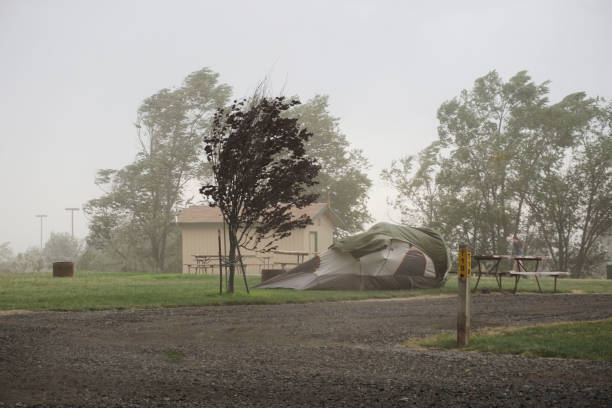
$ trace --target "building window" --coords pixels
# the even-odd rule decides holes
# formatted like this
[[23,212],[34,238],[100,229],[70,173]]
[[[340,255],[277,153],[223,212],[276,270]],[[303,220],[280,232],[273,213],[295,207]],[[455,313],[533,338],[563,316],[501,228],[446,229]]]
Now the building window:
[[318,253],[318,235],[316,231],[312,231],[310,232],[309,233],[309,251],[312,253]]

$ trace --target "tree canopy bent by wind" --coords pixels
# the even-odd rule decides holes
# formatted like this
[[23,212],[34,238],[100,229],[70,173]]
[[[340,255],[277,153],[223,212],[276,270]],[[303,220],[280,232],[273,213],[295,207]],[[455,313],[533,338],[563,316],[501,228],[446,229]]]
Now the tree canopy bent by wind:
[[599,98],[590,98],[581,92],[568,95],[555,105],[549,102],[549,82],[535,83],[524,70],[506,81],[493,71],[475,81],[472,89],[461,91],[457,97],[443,103],[438,110],[438,139],[415,156],[408,156],[394,162],[381,176],[399,192],[394,206],[402,211],[404,219],[439,229],[450,243],[468,242],[477,253],[507,253],[509,236],[519,232],[527,251],[551,254],[556,270],[571,270],[576,277],[584,276],[585,268],[596,264],[601,252],[597,240],[612,227],[611,126],[612,106]]
[[340,119],[332,116],[329,111],[329,96],[317,95],[305,103],[294,106],[289,112],[290,117],[297,118],[300,126],[312,133],[312,137],[306,142],[305,147],[308,154],[316,158],[321,165],[321,169],[317,178],[318,183],[312,190],[320,194],[319,200],[323,201],[328,199],[328,193],[332,207],[342,220],[344,225],[339,231],[341,235],[362,231],[364,223],[372,222],[372,218],[367,208],[368,191],[372,183],[365,171],[369,168],[369,164],[362,151],[358,149],[351,148],[346,136],[341,133],[339,125]]
[[180,87],[173,89],[163,89],[145,100],[138,110],[136,126],[140,149],[133,163],[119,170],[105,169],[98,172],[96,182],[105,192],[101,197],[89,201],[84,208],[90,220],[90,232],[87,242],[94,248],[112,253],[114,257],[121,260],[122,268],[137,269],[152,269],[155,273],[168,270],[169,250],[175,259],[181,256],[174,243],[179,241],[174,221],[178,208],[186,204],[184,196],[185,188],[190,181],[200,179],[206,170],[201,141],[217,108],[227,104],[231,90],[229,86],[218,83],[218,75],[205,67],[189,75]]
[[235,101],[229,108],[219,108],[215,114],[209,134],[204,139],[206,156],[211,166],[213,182],[202,186],[200,191],[212,206],[218,206],[228,229],[229,241],[229,273],[228,290],[231,294],[234,289],[235,268],[241,248],[263,251],[275,250],[275,242],[290,235],[292,230],[305,227],[312,222],[307,215],[296,218],[292,216],[292,209],[305,207],[316,201],[319,194],[309,191],[315,184],[320,167],[315,158],[306,154],[305,144],[312,135],[308,130],[298,126],[297,119],[284,116],[288,109],[300,103],[293,99],[256,95],[248,100]]

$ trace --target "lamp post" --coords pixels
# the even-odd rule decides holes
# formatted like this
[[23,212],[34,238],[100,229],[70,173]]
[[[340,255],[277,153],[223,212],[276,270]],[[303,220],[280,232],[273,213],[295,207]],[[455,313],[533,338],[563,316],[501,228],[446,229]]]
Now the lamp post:
[[71,211],[71,237],[74,238],[74,213],[75,211],[79,211],[79,208],[65,208],[66,211]]
[[39,214],[35,216],[39,218],[40,218],[40,247],[42,250],[43,246],[43,218],[45,218],[48,216],[45,214]]

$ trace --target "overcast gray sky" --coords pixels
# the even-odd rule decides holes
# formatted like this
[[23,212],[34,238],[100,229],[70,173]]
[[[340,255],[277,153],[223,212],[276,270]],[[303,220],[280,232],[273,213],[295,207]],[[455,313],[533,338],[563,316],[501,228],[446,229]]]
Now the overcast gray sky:
[[[35,214],[49,214],[44,224],[45,240],[51,231],[70,232],[70,216],[65,207],[78,207],[101,194],[93,180],[99,168],[119,168],[133,161],[137,148],[134,122],[140,102],[160,89],[178,85],[186,75],[205,66],[219,73],[222,81],[232,86],[236,97],[248,95],[264,76],[269,76],[273,88],[306,100],[316,94],[329,94],[332,114],[341,119],[341,128],[353,146],[362,149],[372,166],[369,172],[375,184],[370,193],[369,207],[377,220],[399,219],[385,202],[393,194],[379,178],[380,171],[404,155],[415,154],[436,138],[436,111],[440,104],[472,85],[475,79],[495,69],[506,79],[520,70],[527,70],[537,83],[550,79],[552,101],[578,90],[612,99],[612,1],[604,1],[289,1],[54,1],[0,0],[0,177],[3,195],[0,201],[0,242],[10,241],[15,252],[39,245],[39,222]],[[87,235],[87,221],[82,213],[75,214],[75,235],[82,238]]]

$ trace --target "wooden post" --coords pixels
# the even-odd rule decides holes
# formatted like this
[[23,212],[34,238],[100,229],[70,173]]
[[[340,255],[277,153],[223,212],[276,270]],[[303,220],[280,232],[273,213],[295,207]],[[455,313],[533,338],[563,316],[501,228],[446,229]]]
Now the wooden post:
[[218,232],[218,246],[220,275],[219,276],[219,285],[220,283],[219,290],[219,294],[222,295],[223,279],[223,264],[222,260],[221,241],[221,233],[219,229]]
[[470,287],[471,265],[471,253],[468,245],[463,244],[459,246],[458,269],[458,285],[459,307],[457,317],[457,343],[458,347],[464,346],[469,343],[471,310],[471,292]]

